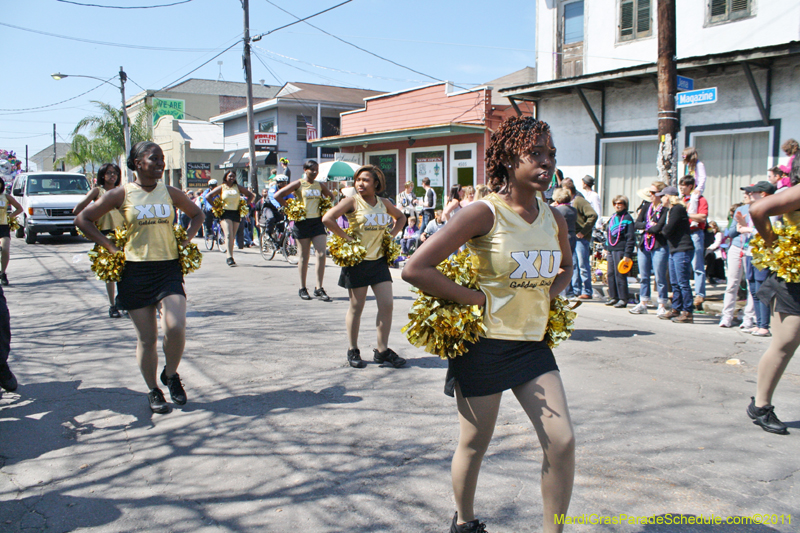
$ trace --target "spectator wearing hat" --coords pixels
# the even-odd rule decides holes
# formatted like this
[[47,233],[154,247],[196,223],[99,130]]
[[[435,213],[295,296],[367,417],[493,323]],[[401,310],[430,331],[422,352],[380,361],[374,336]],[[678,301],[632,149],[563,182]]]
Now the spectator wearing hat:
[[660,319],[671,320],[677,323],[693,323],[693,305],[690,279],[692,272],[691,262],[694,251],[694,244],[691,237],[689,216],[681,195],[677,188],[670,186],[657,193],[655,198],[660,198],[665,209],[669,209],[662,233],[667,239],[670,253],[669,260],[669,274],[672,291],[672,309],[668,312],[659,316]]
[[634,221],[628,212],[629,204],[627,197],[619,195],[614,198],[612,202],[616,212],[610,218],[608,222],[606,252],[607,250],[607,265],[608,287],[609,296],[606,305],[618,308],[626,308],[629,298],[627,278],[627,273],[621,273],[618,269],[619,263],[624,259],[632,260],[635,244],[635,236]]
[[[766,337],[771,336],[769,328],[770,322],[770,313],[767,305],[759,300],[757,292],[763,283],[768,279],[769,269],[759,269],[752,265],[752,255],[749,238],[744,257],[745,275],[749,292],[753,302],[757,327],[748,330],[754,336]],[[777,191],[777,187],[768,181],[761,181],[753,185],[740,188],[750,196],[752,202],[771,195]],[[751,237],[757,233],[748,211],[748,215],[737,217],[737,231],[742,234],[747,234]]]
[[680,178],[678,188],[685,205],[697,203],[696,213],[691,209],[687,209],[690,222],[690,228],[691,238],[694,245],[694,255],[692,261],[695,285],[694,289],[695,293],[694,306],[700,308],[705,298],[705,231],[709,210],[708,202],[702,195],[698,195],[695,191],[696,178],[690,174]]
[[567,289],[567,294],[571,294],[580,299],[591,299],[592,295],[590,255],[591,251],[591,241],[593,229],[598,219],[598,215],[589,202],[578,193],[571,178],[567,178],[562,181],[562,187],[570,192],[572,198],[571,205],[577,210],[576,231],[576,244],[573,259],[574,270],[571,282]]

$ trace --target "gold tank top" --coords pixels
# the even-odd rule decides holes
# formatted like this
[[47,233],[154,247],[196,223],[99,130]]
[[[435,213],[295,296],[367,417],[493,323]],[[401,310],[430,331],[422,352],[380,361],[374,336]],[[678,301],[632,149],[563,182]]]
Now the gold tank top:
[[558,228],[556,220],[547,204],[537,198],[539,214],[533,223],[529,224],[496,193],[480,200],[488,205],[494,213],[494,225],[486,235],[469,240],[466,245],[473,256],[473,264],[476,268],[481,289],[486,297],[484,320],[487,331],[484,336],[488,338],[525,341],[542,341],[549,316],[550,301],[549,290],[559,270],[562,255],[558,238]]
[[376,260],[383,257],[382,240],[385,230],[392,223],[393,219],[387,212],[386,207],[382,200],[376,196],[378,203],[374,206],[370,206],[359,194],[354,195],[356,206],[354,211],[346,214],[350,227],[353,231],[353,236],[360,239],[367,252],[364,260]]
[[119,209],[128,228],[128,241],[125,247],[126,261],[140,262],[145,261],[165,261],[177,259],[178,255],[177,243],[173,231],[173,204],[167,188],[163,181],[158,181],[154,190],[150,192],[145,191],[138,184],[132,183],[125,184],[125,199]]
[[0,225],[9,225],[8,216],[8,211],[9,203],[7,194],[3,193],[4,194],[0,194]]
[[322,195],[322,190],[320,184],[316,181],[309,183],[304,177],[300,181],[300,197],[304,204],[306,211],[306,218],[318,218],[321,216],[319,207]]
[[[108,230],[112,230],[123,225],[123,217],[118,209],[113,209],[101,217],[96,222],[97,227],[102,231]],[[95,201],[99,201],[102,196],[107,192],[103,187],[99,187],[99,193],[98,197]]]
[[787,226],[800,226],[800,210],[794,211],[783,215],[783,224]]
[[221,197],[223,201],[223,206],[224,210],[238,210],[240,194],[237,186],[229,187],[223,184],[221,192]]

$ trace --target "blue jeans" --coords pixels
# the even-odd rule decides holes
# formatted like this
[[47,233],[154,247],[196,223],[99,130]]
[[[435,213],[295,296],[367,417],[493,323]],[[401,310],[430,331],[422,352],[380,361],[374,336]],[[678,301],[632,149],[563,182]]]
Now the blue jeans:
[[691,233],[691,238],[694,245],[694,255],[692,261],[692,267],[694,271],[695,291],[697,296],[705,297],[705,281],[706,277],[705,272],[705,231],[698,230]]
[[592,296],[590,257],[591,249],[591,244],[589,239],[576,239],[576,242],[573,255],[573,275],[571,285],[572,291],[575,296],[583,294]]
[[672,298],[672,309],[678,311],[693,312],[693,301],[690,283],[690,279],[692,272],[692,252],[675,252],[670,254],[669,259],[669,272],[673,295]]
[[[561,294],[562,296],[571,297],[580,295],[580,290],[575,290],[572,283],[572,279],[570,282]],[[576,241],[577,239],[575,235],[569,235],[569,241],[570,247],[573,260],[573,269],[575,269],[574,262],[575,264],[575,259]]]
[[651,288],[650,279],[652,273],[655,277],[658,295],[658,304],[664,304],[669,298],[667,283],[668,257],[669,256],[667,248],[663,247],[651,251],[643,250],[638,251],[638,264],[641,284],[640,289],[640,301],[651,301]]
[[769,269],[760,270],[752,265],[752,256],[745,256],[745,269],[748,288],[753,299],[757,326],[760,329],[769,329],[770,323],[770,314],[769,307],[758,299],[757,294],[760,287],[767,278],[769,274]]

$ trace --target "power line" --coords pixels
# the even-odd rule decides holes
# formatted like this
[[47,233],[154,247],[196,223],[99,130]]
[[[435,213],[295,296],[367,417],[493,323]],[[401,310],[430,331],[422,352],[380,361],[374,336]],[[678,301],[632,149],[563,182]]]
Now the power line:
[[176,84],[177,82],[190,75],[212,61],[223,54],[231,49],[239,43],[238,39],[237,41],[197,67],[189,72],[178,78],[174,81],[170,83],[165,85],[159,90],[163,90],[171,86]]
[[74,100],[99,88],[107,82],[115,78],[113,77],[100,84],[91,89],[71,98],[52,104],[28,108],[12,109],[0,109],[0,111],[12,112],[8,114],[37,110],[52,107],[65,103],[69,101]]
[[[445,81],[440,79],[396,62],[390,59],[386,58],[343,39],[320,28],[306,21],[302,20],[297,16],[275,4],[275,3],[270,0],[265,0],[270,4],[287,14],[298,19],[298,22],[302,22],[339,41],[377,58],[414,73],[436,81]],[[463,86],[458,88],[466,90]]]
[[117,43],[102,41],[98,41],[87,39],[56,34],[8,24],[0,21],[0,25],[27,32],[58,38],[75,41],[98,45],[125,48],[160,51],[185,52],[210,52],[215,49],[198,49],[182,48],[160,47]]
[[76,2],[69,0],[56,0],[56,1],[68,4],[72,4],[77,6],[88,7],[129,10],[132,9],[150,9],[174,6],[191,2],[192,0],[183,0],[169,4],[145,6],[131,6],[127,7],[123,6],[111,6],[95,4],[88,4]]
[[303,18],[298,17],[289,13],[292,16],[298,19],[297,21],[284,25],[259,35],[253,37],[251,41],[258,41],[263,37],[280,30],[294,25],[330,11],[351,2],[353,0],[346,0],[341,3],[331,7],[324,10]]

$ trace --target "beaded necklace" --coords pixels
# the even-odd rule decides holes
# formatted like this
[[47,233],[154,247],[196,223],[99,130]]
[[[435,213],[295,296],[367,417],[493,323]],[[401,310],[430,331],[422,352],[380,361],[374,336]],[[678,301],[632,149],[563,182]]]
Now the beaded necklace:
[[[615,213],[609,223],[609,231],[608,229],[609,236],[608,238],[610,246],[616,246],[621,238],[621,234],[622,228],[621,229],[622,221],[622,217]],[[618,226],[617,237],[615,241],[611,243],[612,235],[612,231],[614,227],[613,224],[614,219],[618,219]]]
[[[653,208],[653,204],[652,202],[648,208],[646,224],[646,229],[648,229],[655,225],[660,216],[661,211],[663,206],[660,203],[656,209]],[[646,252],[654,249],[656,241],[655,234],[645,233],[644,242]]]

